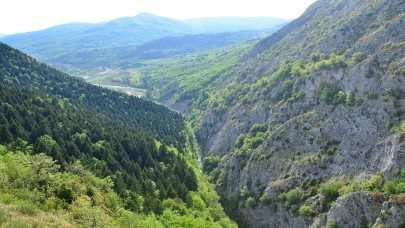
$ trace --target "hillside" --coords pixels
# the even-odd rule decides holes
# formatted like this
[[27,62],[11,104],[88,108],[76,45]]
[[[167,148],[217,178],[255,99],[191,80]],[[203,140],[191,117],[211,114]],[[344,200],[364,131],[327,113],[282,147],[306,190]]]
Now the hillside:
[[[330,222],[342,226],[359,226],[363,224],[384,224],[392,228],[404,223],[404,210],[402,181],[395,192],[386,191],[385,183],[398,178],[398,172],[405,167],[403,131],[399,129],[404,120],[404,72],[405,34],[402,29],[404,22],[405,1],[326,1],[320,0],[310,7],[301,17],[271,36],[258,43],[252,51],[243,58],[244,64],[230,77],[214,82],[209,104],[204,108],[201,126],[197,134],[207,161],[213,160],[219,163],[218,170],[209,170],[217,182],[220,194],[227,198],[226,203],[233,213],[237,208],[250,227],[269,227],[273,226],[292,227],[323,226]],[[376,206],[384,206],[383,202],[389,202],[387,209],[397,211],[389,216],[370,209]],[[237,83],[222,87],[224,80]],[[371,195],[365,192],[379,192]],[[402,194],[396,198],[395,194]]]
[[0,195],[0,225],[23,226],[28,224],[42,226],[67,224],[80,227],[97,224],[97,226],[127,226],[132,223],[145,227],[169,227],[184,224],[199,224],[199,226],[230,226],[234,225],[224,214],[218,202],[218,197],[198,169],[197,153],[198,149],[190,129],[179,114],[154,103],[91,85],[55,70],[6,45],[0,43],[0,172],[1,176]]
[[[96,52],[100,47],[107,52],[112,49],[125,47],[124,49],[131,48],[158,39],[165,37],[172,37],[196,34],[222,33],[229,30],[224,30],[219,21],[226,19],[222,18],[209,20],[215,24],[211,26],[205,25],[194,25],[185,21],[177,20],[143,13],[133,17],[121,18],[106,22],[93,24],[81,23],[74,23],[61,25],[38,31],[11,35],[1,38],[0,41],[19,49],[43,61],[66,55],[73,55],[82,52]],[[252,22],[248,23],[244,22],[237,18],[230,18],[225,21],[227,25],[232,24],[232,32],[247,30],[259,30],[268,29],[287,22],[287,20],[272,18],[260,19],[269,23],[268,25],[261,23],[255,23],[258,19],[251,18]],[[94,58],[99,56],[93,55]]]
[[123,46],[132,46],[141,44],[145,42],[164,37],[195,33],[194,29],[180,21],[172,19],[160,17],[148,14],[140,14],[134,17],[121,18],[106,22],[93,24],[81,23],[74,23],[61,25],[38,31],[12,35],[2,38],[1,41],[26,52],[42,60],[61,55],[73,53],[79,50],[82,50],[102,47],[107,48],[113,48]]
[[[318,0],[299,18],[257,44],[239,61],[232,64],[225,64],[221,71],[205,75],[211,80],[194,90],[191,96],[178,96],[173,93],[160,99],[172,102],[173,107],[180,107],[192,121],[204,156],[204,167],[217,185],[217,189],[229,214],[242,225],[253,227],[292,227],[325,226],[358,227],[370,224],[377,226],[397,227],[405,223],[404,182],[403,171],[405,166],[404,147],[405,68],[404,49],[405,2],[400,0],[390,1],[386,0],[378,1]],[[171,81],[180,76],[185,77],[181,82],[171,84],[170,91],[180,91],[195,84],[191,72],[183,74],[175,70],[163,77],[163,81]],[[145,78],[150,87],[160,91],[159,77]],[[222,61],[214,58],[211,62],[204,63],[201,68],[207,69]],[[181,64],[188,62],[185,58],[177,61]]]
[[74,53],[47,59],[46,62],[64,69],[65,67],[81,69],[103,67],[109,67],[123,69],[127,69],[142,64],[143,60],[159,59],[191,54],[230,46],[242,44],[248,41],[261,39],[283,27],[277,26],[269,29],[261,30],[249,30],[233,32],[210,34],[196,34],[181,36],[176,36],[165,37],[141,44],[137,46],[128,46],[117,48],[112,48],[108,49],[104,48],[87,50],[78,50]]
[[[91,82],[147,88],[146,96],[161,102],[185,115],[193,126],[188,126],[179,113],[146,101],[89,85],[60,73],[6,46],[2,46],[0,73],[3,77],[0,88],[2,92],[0,142],[6,149],[0,146],[0,173],[10,160],[18,164],[20,145],[31,145],[34,153],[45,152],[62,168],[53,170],[55,174],[67,171],[66,176],[72,175],[71,165],[78,159],[94,178],[112,178],[114,186],[95,191],[104,196],[111,192],[120,197],[119,203],[133,220],[120,217],[123,213],[109,214],[115,223],[142,220],[155,227],[197,226],[206,227],[235,225],[225,217],[216,195],[198,171],[197,148],[192,133],[194,129],[203,161],[203,170],[215,186],[225,212],[242,227],[405,227],[405,78],[405,0],[318,0],[300,17],[266,38],[236,46],[200,51],[194,44],[210,47],[209,39],[218,35],[189,35],[165,38],[141,45],[108,52],[97,50],[100,58],[91,63],[102,67],[95,69],[80,69],[78,76],[87,76],[94,72],[100,74]],[[26,185],[12,185],[30,179],[24,176],[19,179],[10,172],[2,180],[15,179],[0,196],[0,203],[12,202],[11,207],[0,204],[0,219],[25,211],[21,201],[33,200],[35,206],[46,212],[43,216],[53,216],[56,206],[49,210],[40,206],[44,192],[32,195],[16,194],[17,200],[10,200],[10,194],[24,192]],[[103,68],[109,62],[109,53],[128,53],[119,61],[115,62],[117,69]],[[48,195],[68,203],[63,186],[49,185],[55,190]],[[81,63],[76,56],[61,52],[72,65]],[[113,207],[101,198],[102,207],[114,212]],[[192,46],[175,46],[179,40]],[[84,191],[77,191],[73,194],[79,199]],[[137,56],[134,52],[138,47],[142,55]],[[134,179],[128,173],[139,173]],[[11,212],[1,213],[6,206]],[[82,188],[101,188],[86,185]],[[28,161],[26,169],[33,169]]]

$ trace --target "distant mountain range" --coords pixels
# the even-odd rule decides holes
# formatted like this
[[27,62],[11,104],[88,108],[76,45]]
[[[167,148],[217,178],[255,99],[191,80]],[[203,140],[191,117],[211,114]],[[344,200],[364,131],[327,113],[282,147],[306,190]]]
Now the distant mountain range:
[[73,23],[61,25],[38,31],[11,35],[4,37],[0,39],[3,42],[20,49],[42,60],[53,59],[68,54],[73,54],[84,50],[104,48],[105,49],[121,47],[136,46],[158,39],[165,37],[177,37],[186,35],[206,33],[233,32],[244,30],[259,30],[271,28],[278,25],[287,23],[287,20],[275,18],[251,18],[243,20],[240,18],[205,18],[188,20],[182,21],[143,13],[133,17],[120,18],[106,22],[93,24],[83,23]]
[[247,30],[243,31],[208,34],[194,34],[177,37],[173,36],[165,37],[158,39],[136,46],[129,46],[110,48],[106,48],[79,50],[75,52],[57,56],[58,57],[45,59],[49,63],[59,65],[67,65],[79,67],[125,67],[142,60],[159,59],[179,55],[194,53],[222,47],[240,44],[248,41],[261,39],[283,27],[280,25],[269,29],[259,30]]
[[273,27],[281,24],[285,24],[291,20],[279,19],[281,18],[263,17],[215,17],[213,18],[200,18],[185,20],[185,23],[206,33],[211,33],[234,32],[244,30],[260,30]]

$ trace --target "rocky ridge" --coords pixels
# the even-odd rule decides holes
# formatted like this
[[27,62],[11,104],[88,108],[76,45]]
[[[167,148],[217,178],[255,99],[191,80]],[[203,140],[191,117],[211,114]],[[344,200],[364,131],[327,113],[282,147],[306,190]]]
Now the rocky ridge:
[[[228,205],[234,203],[245,218],[245,223],[251,227],[291,227],[324,226],[331,220],[341,227],[358,227],[363,216],[368,223],[392,227],[405,222],[400,215],[404,205],[388,206],[392,196],[382,194],[377,201],[371,193],[363,193],[358,189],[349,194],[343,188],[379,175],[384,181],[397,178],[399,173],[405,166],[405,145],[399,129],[404,119],[405,92],[405,34],[401,28],[405,27],[405,1],[320,0],[311,6],[304,15],[278,32],[257,44],[255,48],[240,61],[244,61],[232,77],[219,79],[216,96],[224,108],[220,110],[209,105],[204,111],[201,127],[197,133],[204,156],[217,156],[221,159],[216,173],[212,173],[213,180],[217,182],[218,190]],[[329,201],[321,187],[341,183],[340,192]],[[241,84],[241,88],[235,88],[234,97],[223,96],[226,90],[233,90],[220,81],[229,83],[234,81]],[[396,212],[386,217],[380,215],[384,209],[374,212],[372,207],[387,207]],[[297,193],[300,197],[294,205],[287,205],[289,192]],[[311,216],[303,216],[297,209],[301,206],[311,206]]]

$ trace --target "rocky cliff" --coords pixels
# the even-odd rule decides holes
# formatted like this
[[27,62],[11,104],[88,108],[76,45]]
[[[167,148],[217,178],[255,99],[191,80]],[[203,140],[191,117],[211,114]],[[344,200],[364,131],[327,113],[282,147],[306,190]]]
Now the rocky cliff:
[[[405,146],[404,141],[405,129],[400,130],[404,120],[405,94],[405,0],[318,0],[302,16],[273,35],[258,43],[249,54],[242,58],[233,75],[220,78],[216,82],[214,95],[210,97],[210,102],[203,111],[201,126],[197,133],[205,158],[216,157],[220,159],[215,169],[209,170],[229,210],[243,215],[245,224],[251,227],[318,227],[323,226],[360,227],[366,225],[396,227],[404,223],[404,190],[397,186],[405,184],[401,172],[405,167]],[[394,191],[387,190],[391,183],[396,186]]]

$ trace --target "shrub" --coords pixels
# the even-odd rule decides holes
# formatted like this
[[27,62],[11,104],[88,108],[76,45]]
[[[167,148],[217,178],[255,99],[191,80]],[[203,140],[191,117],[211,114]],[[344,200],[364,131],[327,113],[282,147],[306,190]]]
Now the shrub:
[[347,99],[346,95],[343,91],[339,91],[334,97],[333,102],[333,104],[337,104],[336,105],[340,104],[344,104],[346,103],[346,99]]
[[346,101],[346,105],[350,106],[354,106],[355,104],[355,95],[353,91],[350,91],[347,96]]
[[403,122],[400,127],[400,132],[402,136],[405,136],[405,122]]
[[11,214],[9,212],[2,209],[1,211],[0,209],[0,226],[4,223],[11,218]]
[[326,225],[327,228],[339,228],[339,227],[336,221],[334,220],[329,220]]
[[304,205],[300,207],[299,210],[299,214],[303,216],[313,216],[315,213],[313,209],[309,206],[306,206]]
[[252,208],[255,208],[257,206],[257,202],[256,202],[255,198],[251,197],[248,197],[246,200],[246,205]]
[[299,188],[291,190],[290,191],[286,193],[282,193],[277,197],[281,200],[285,202],[285,206],[289,209],[292,205],[296,205],[300,203],[304,196],[304,194],[301,189],[297,189]]
[[321,195],[325,197],[326,202],[331,202],[335,200],[339,197],[339,191],[343,186],[344,185],[340,182],[333,182],[331,183],[325,183],[320,185],[320,189],[319,190]]
[[264,124],[256,124],[251,127],[250,131],[251,135],[256,135],[256,133],[261,132],[266,132],[268,128],[268,126],[265,122]]
[[269,205],[273,202],[272,201],[268,195],[267,194],[263,194],[260,198],[259,201],[264,204]]
[[215,156],[211,155],[213,156],[208,156],[203,159],[203,168],[204,172],[208,173],[208,174],[216,168],[221,160],[219,156]]
[[354,53],[353,53],[352,57],[349,61],[348,63],[350,67],[354,66],[355,65],[360,62],[361,62],[366,59],[366,58],[362,52],[356,52]]
[[37,209],[36,205],[32,204],[33,203],[23,201],[23,202],[18,203],[19,209],[19,210],[22,214],[29,215],[35,215],[37,213]]
[[365,180],[360,183],[360,188],[365,191],[371,191],[378,192],[382,189],[384,181],[382,176],[380,175],[374,175],[369,179]]
[[325,102],[327,104],[333,104],[335,96],[341,91],[340,87],[336,84],[324,82],[322,83],[321,83],[319,91],[320,91],[320,95],[321,101]]

